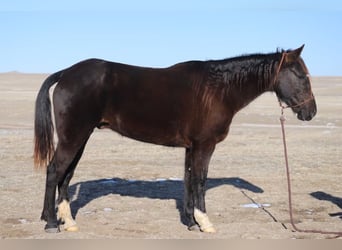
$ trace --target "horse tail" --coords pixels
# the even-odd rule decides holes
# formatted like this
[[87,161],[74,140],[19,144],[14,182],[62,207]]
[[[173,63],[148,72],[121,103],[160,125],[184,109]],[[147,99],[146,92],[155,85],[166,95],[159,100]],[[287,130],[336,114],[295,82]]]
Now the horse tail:
[[34,164],[36,169],[45,168],[52,158],[55,150],[54,147],[54,126],[52,121],[51,110],[51,104],[50,99],[49,90],[55,83],[59,81],[63,73],[63,70],[51,75],[45,80],[40,89],[36,99],[35,108],[34,134]]

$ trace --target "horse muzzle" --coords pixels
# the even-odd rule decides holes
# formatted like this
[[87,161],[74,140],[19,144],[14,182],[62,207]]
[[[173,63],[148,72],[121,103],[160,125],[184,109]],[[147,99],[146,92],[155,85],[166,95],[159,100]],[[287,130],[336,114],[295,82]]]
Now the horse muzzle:
[[313,100],[314,101],[309,103],[311,104],[306,104],[302,105],[305,107],[299,107],[298,110],[293,110],[296,114],[297,112],[297,118],[300,120],[304,121],[308,121],[312,120],[312,118],[316,115],[317,111],[317,109],[315,101]]

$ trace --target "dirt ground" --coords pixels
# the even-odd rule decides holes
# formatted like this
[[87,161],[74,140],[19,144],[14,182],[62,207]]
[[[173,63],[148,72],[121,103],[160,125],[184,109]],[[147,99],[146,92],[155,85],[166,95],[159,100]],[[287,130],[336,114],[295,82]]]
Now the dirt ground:
[[[46,75],[12,73],[0,74],[0,200],[1,204],[0,223],[0,238],[39,239],[133,238],[194,239],[211,238],[232,239],[265,239],[326,238],[328,235],[298,233],[293,231],[289,221],[286,180],[279,117],[280,111],[274,94],[265,94],[239,113],[234,119],[229,135],[224,142],[218,144],[210,165],[206,198],[208,214],[217,229],[217,234],[207,234],[199,232],[190,232],[182,222],[183,179],[184,149],[163,147],[130,140],[108,130],[96,130],[90,139],[70,185],[72,211],[80,228],[78,232],[63,232],[56,234],[48,234],[43,231],[45,223],[40,220],[45,184],[45,173],[34,170],[32,158],[34,101],[38,90]],[[342,148],[342,78],[324,77],[313,77],[312,82],[319,112],[312,121],[306,123],[297,120],[290,110],[286,111],[287,120],[286,125],[289,159],[293,184],[294,217],[298,227],[305,229],[320,229],[332,231],[342,231]],[[263,204],[263,209],[255,204]]]

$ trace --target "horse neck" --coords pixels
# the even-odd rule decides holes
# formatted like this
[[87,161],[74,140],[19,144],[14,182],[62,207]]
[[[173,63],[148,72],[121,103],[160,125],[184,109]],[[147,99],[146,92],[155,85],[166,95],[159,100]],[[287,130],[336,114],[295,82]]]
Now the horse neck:
[[214,82],[219,83],[223,87],[224,95],[224,99],[231,104],[234,103],[235,112],[248,105],[249,103],[262,94],[268,91],[273,91],[274,83],[276,72],[280,59],[277,54],[273,54],[269,55],[265,55],[249,56],[238,58],[229,59],[212,63],[210,67],[209,81],[213,84]]

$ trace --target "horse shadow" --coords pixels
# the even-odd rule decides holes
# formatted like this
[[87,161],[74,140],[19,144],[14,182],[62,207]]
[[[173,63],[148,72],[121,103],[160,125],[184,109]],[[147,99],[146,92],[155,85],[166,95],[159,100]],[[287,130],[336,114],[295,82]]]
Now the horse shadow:
[[[69,192],[71,199],[71,203],[70,203],[72,215],[75,218],[79,210],[95,199],[112,194],[123,196],[127,196],[139,198],[145,198],[165,200],[175,200],[176,206],[180,215],[180,221],[184,224],[186,223],[183,212],[183,203],[184,185],[182,180],[178,179],[160,179],[148,181],[149,180],[133,180],[117,178],[113,178],[111,179],[102,179],[79,182],[74,184],[69,187]],[[236,187],[236,188],[248,190],[255,193],[263,193],[263,189],[243,179],[236,177],[230,178],[207,178],[207,190],[224,185],[228,185]]]
[[[336,197],[329,194],[321,191],[316,191],[318,192],[314,192],[310,193],[311,196],[319,200],[329,201],[336,205],[337,206],[341,209],[342,209],[342,198]],[[334,217],[340,217],[338,218],[342,219],[342,212],[339,212],[335,213],[329,213],[329,216]]]

